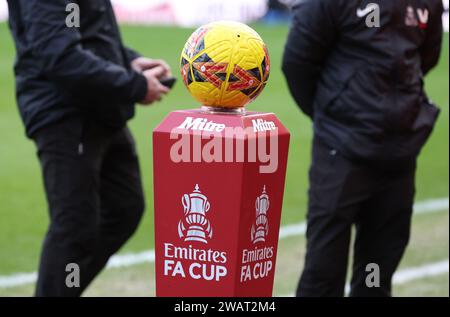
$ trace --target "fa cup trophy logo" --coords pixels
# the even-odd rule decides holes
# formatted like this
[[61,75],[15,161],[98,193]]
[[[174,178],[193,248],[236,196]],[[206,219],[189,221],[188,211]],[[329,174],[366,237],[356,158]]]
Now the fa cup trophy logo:
[[179,237],[184,239],[184,241],[197,241],[207,243],[207,238],[211,239],[213,232],[210,222],[206,217],[206,213],[210,210],[210,204],[206,196],[201,193],[198,184],[196,184],[195,189],[192,193],[183,195],[182,199],[182,203],[184,210],[184,219],[180,220],[178,226],[178,231]]
[[257,198],[255,203],[256,213],[256,218],[255,222],[252,226],[251,233],[251,239],[254,244],[258,242],[265,242],[265,239],[268,233],[268,223],[267,212],[269,208],[270,204],[269,197],[266,192],[266,187],[264,186],[262,194]]

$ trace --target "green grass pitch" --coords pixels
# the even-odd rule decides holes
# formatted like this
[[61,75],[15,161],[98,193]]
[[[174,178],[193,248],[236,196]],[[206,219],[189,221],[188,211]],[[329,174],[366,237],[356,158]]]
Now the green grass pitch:
[[[14,46],[6,24],[1,22],[0,27],[0,240],[0,276],[21,272],[36,271],[42,241],[48,223],[47,210],[42,181],[34,144],[26,139],[15,101],[14,92],[14,81],[12,69],[14,60]],[[275,112],[290,131],[292,136],[290,149],[282,223],[286,224],[303,221],[305,217],[308,167],[310,162],[311,124],[305,116],[301,114],[289,95],[281,70],[281,59],[284,43],[288,30],[287,26],[268,26],[256,24],[252,25],[260,34],[268,46],[272,64],[269,82],[265,90],[257,100],[247,107],[251,110]],[[416,200],[448,197],[449,154],[449,116],[448,35],[446,35],[440,65],[427,77],[426,84],[429,95],[443,110],[433,135],[423,151],[419,161]],[[142,251],[153,247],[153,209],[152,160],[151,131],[171,110],[199,107],[179,80],[172,93],[159,104],[147,108],[139,107],[136,116],[130,123],[138,146],[146,196],[147,207],[144,219],[138,231],[120,252]],[[155,27],[123,26],[122,31],[124,40],[127,45],[150,57],[166,59],[178,77],[179,71],[178,64],[180,51],[192,30],[167,27]]]

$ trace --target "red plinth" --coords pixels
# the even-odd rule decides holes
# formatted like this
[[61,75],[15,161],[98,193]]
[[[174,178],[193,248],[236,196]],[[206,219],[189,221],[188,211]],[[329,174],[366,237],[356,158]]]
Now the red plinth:
[[206,113],[199,110],[171,112],[153,132],[155,232],[156,296],[259,296],[264,297],[272,295],[289,141],[289,133],[274,114],[252,112],[245,114]]

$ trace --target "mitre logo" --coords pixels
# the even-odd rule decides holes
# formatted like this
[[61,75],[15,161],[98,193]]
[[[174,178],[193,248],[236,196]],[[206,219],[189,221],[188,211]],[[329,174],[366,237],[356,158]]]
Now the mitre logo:
[[255,132],[273,131],[277,128],[274,122],[261,119],[256,119],[258,120],[252,120],[253,130]]
[[226,128],[225,124],[214,123],[211,119],[209,122],[206,118],[198,118],[186,117],[184,122],[177,127],[178,129],[191,130],[204,131],[217,132],[221,132]]
[[196,241],[204,243],[208,243],[207,239],[211,239],[213,234],[213,230],[209,221],[206,216],[210,208],[210,204],[206,196],[201,193],[198,183],[196,184],[193,192],[189,194],[184,194],[182,197],[182,203],[184,210],[184,218],[179,221],[178,230],[179,237],[185,241]]
[[251,239],[254,244],[261,242],[265,242],[268,232],[268,220],[267,213],[269,209],[270,204],[269,197],[266,192],[266,187],[264,186],[262,194],[257,198],[255,203],[256,213],[256,218],[255,222],[252,226],[251,233]]

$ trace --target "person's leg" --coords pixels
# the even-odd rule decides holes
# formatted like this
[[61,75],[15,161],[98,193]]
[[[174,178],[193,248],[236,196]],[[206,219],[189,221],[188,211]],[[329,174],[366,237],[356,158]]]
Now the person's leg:
[[[101,158],[101,145],[92,146],[95,151],[87,154],[83,145],[83,123],[81,118],[73,118],[64,120],[60,123],[44,128],[38,132],[35,138],[41,163],[50,216],[50,223],[43,247],[40,263],[38,280],[36,288],[36,296],[79,296],[88,283],[85,276],[89,274],[90,264],[97,236],[97,220],[99,207],[98,184],[98,175]],[[66,279],[68,273],[65,268],[70,262],[78,265],[80,269],[80,287],[67,288]]]
[[[99,236],[98,243],[92,263],[92,273],[100,271],[106,264],[111,255],[118,251],[122,245],[126,242],[135,231],[141,219],[144,209],[144,196],[142,186],[141,177],[138,159],[133,138],[128,128],[125,128],[114,135],[105,154],[101,170],[100,188],[101,202],[100,200],[101,209],[99,223]],[[96,274],[90,276],[90,278],[94,278]]]
[[349,161],[339,153],[325,145],[316,139],[313,146],[313,155],[310,173],[309,205],[307,219],[307,250],[304,269],[297,290],[297,296],[344,296],[344,291],[352,224],[362,202],[369,197],[371,181],[367,179],[367,171],[365,167]]
[[[361,212],[356,224],[357,229],[354,248],[354,254],[353,273],[351,285],[351,296],[391,296],[391,283],[392,277],[402,257],[409,240],[411,219],[415,189],[414,185],[415,167],[407,171],[394,174],[385,172],[384,180],[378,191],[366,204],[366,208]],[[366,267],[370,262],[379,265],[380,281],[379,287],[367,287],[366,282],[369,272],[366,272]]]

